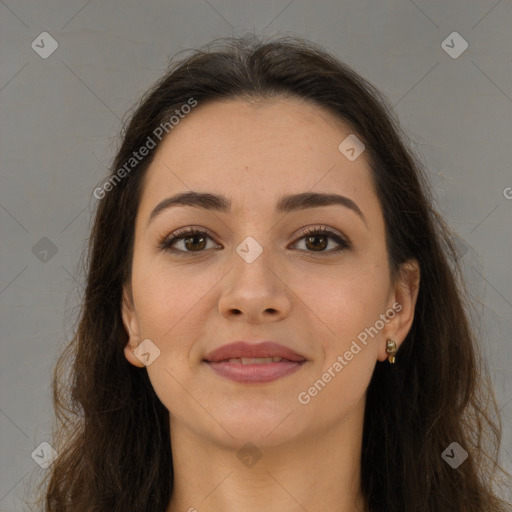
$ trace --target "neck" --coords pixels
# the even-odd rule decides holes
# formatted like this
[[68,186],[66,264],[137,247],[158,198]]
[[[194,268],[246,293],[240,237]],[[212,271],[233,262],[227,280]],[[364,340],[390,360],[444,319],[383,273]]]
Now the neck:
[[[368,510],[366,501],[360,490],[360,474],[364,403],[363,399],[351,416],[342,423],[277,445],[255,441],[256,448],[249,448],[244,452],[240,450],[247,440],[231,445],[221,444],[198,434],[171,418],[171,439],[174,474],[173,491],[167,512],[269,512],[279,510],[294,512],[325,510],[336,512],[364,512]],[[254,463],[260,454],[261,458]]]

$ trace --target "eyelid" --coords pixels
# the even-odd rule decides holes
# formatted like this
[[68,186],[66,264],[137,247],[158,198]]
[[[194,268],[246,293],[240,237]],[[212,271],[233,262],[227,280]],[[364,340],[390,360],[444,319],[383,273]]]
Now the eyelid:
[[313,234],[318,234],[318,233],[340,238],[343,242],[348,244],[350,243],[343,233],[335,229],[325,225],[317,224],[319,225],[312,225],[304,227],[296,236],[301,238],[308,235]]
[[[333,250],[316,252],[300,250],[303,253],[308,253],[313,256],[331,255],[352,248],[352,243],[344,234],[333,228],[323,225],[311,225],[303,228],[298,234],[294,235],[294,240],[292,246],[296,244],[307,236],[322,235],[333,240],[338,244],[339,248]],[[165,236],[159,241],[158,246],[159,249],[181,255],[190,254],[194,254],[194,251],[186,251],[173,249],[170,248],[171,245],[189,236],[200,235],[205,235],[219,245],[220,245],[211,231],[204,227],[191,225],[186,227],[180,228]],[[195,251],[199,254],[207,251],[205,249],[200,251]]]
[[316,252],[314,251],[307,251],[301,250],[300,252],[306,253],[311,256],[333,255],[348,249],[352,249],[352,243],[344,234],[333,228],[323,225],[312,225],[305,228],[298,234],[296,239],[293,243],[293,245],[308,236],[325,236],[330,239],[335,240],[339,247],[333,250]]
[[[170,244],[178,241],[189,236],[205,234],[207,236],[218,244],[215,237],[210,230],[202,226],[193,226],[189,226],[177,229],[169,234],[160,239],[158,243],[158,248],[162,250],[166,250],[172,252],[185,254],[187,253],[192,254],[192,251],[187,251],[173,250],[169,248]],[[203,250],[198,252],[204,252]]]

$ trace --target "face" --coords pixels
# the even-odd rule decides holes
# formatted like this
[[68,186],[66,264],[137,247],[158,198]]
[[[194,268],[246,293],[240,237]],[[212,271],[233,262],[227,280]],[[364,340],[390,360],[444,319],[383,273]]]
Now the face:
[[[170,412],[171,423],[219,443],[240,445],[240,440],[258,441],[259,446],[312,436],[363,414],[366,390],[377,362],[386,360],[386,338],[393,338],[399,347],[411,326],[419,276],[417,268],[411,267],[411,281],[391,282],[385,243],[384,219],[373,185],[365,152],[351,162],[337,147],[351,132],[348,126],[328,112],[298,98],[251,101],[230,100],[197,106],[164,140],[146,174],[136,220],[131,283],[126,286],[123,302],[123,319],[130,339],[124,351],[129,363],[143,367],[133,348],[144,340],[148,374],[158,397]],[[215,349],[241,339],[252,345],[266,340],[278,343],[302,357],[301,362],[263,363],[256,361],[244,370],[238,362],[224,363],[227,373],[222,374],[204,359]],[[230,207],[213,209],[214,200],[195,205],[161,203],[174,195],[192,191],[224,197]],[[283,203],[283,197],[307,193],[343,196],[342,202],[289,200]]]

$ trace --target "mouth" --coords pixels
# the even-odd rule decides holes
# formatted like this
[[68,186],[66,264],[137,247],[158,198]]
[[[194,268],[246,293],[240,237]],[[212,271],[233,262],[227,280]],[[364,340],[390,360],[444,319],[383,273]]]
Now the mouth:
[[306,358],[294,351],[282,345],[272,342],[265,342],[257,344],[251,344],[244,342],[235,342],[221,347],[206,355],[203,361],[216,373],[223,377],[239,383],[261,383],[270,382],[289,375],[299,370],[306,361]]
[[260,364],[275,363],[279,363],[285,361],[292,362],[286,358],[276,357],[243,357],[239,358],[232,358],[216,362],[224,362],[244,364],[244,365],[251,364]]

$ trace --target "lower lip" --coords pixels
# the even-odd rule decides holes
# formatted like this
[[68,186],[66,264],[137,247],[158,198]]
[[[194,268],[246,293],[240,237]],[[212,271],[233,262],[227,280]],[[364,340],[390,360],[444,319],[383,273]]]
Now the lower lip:
[[273,381],[291,374],[299,370],[305,361],[296,362],[290,361],[275,363],[257,363],[253,364],[231,363],[226,361],[216,362],[206,362],[210,368],[218,374],[233,381],[241,383],[263,383]]

